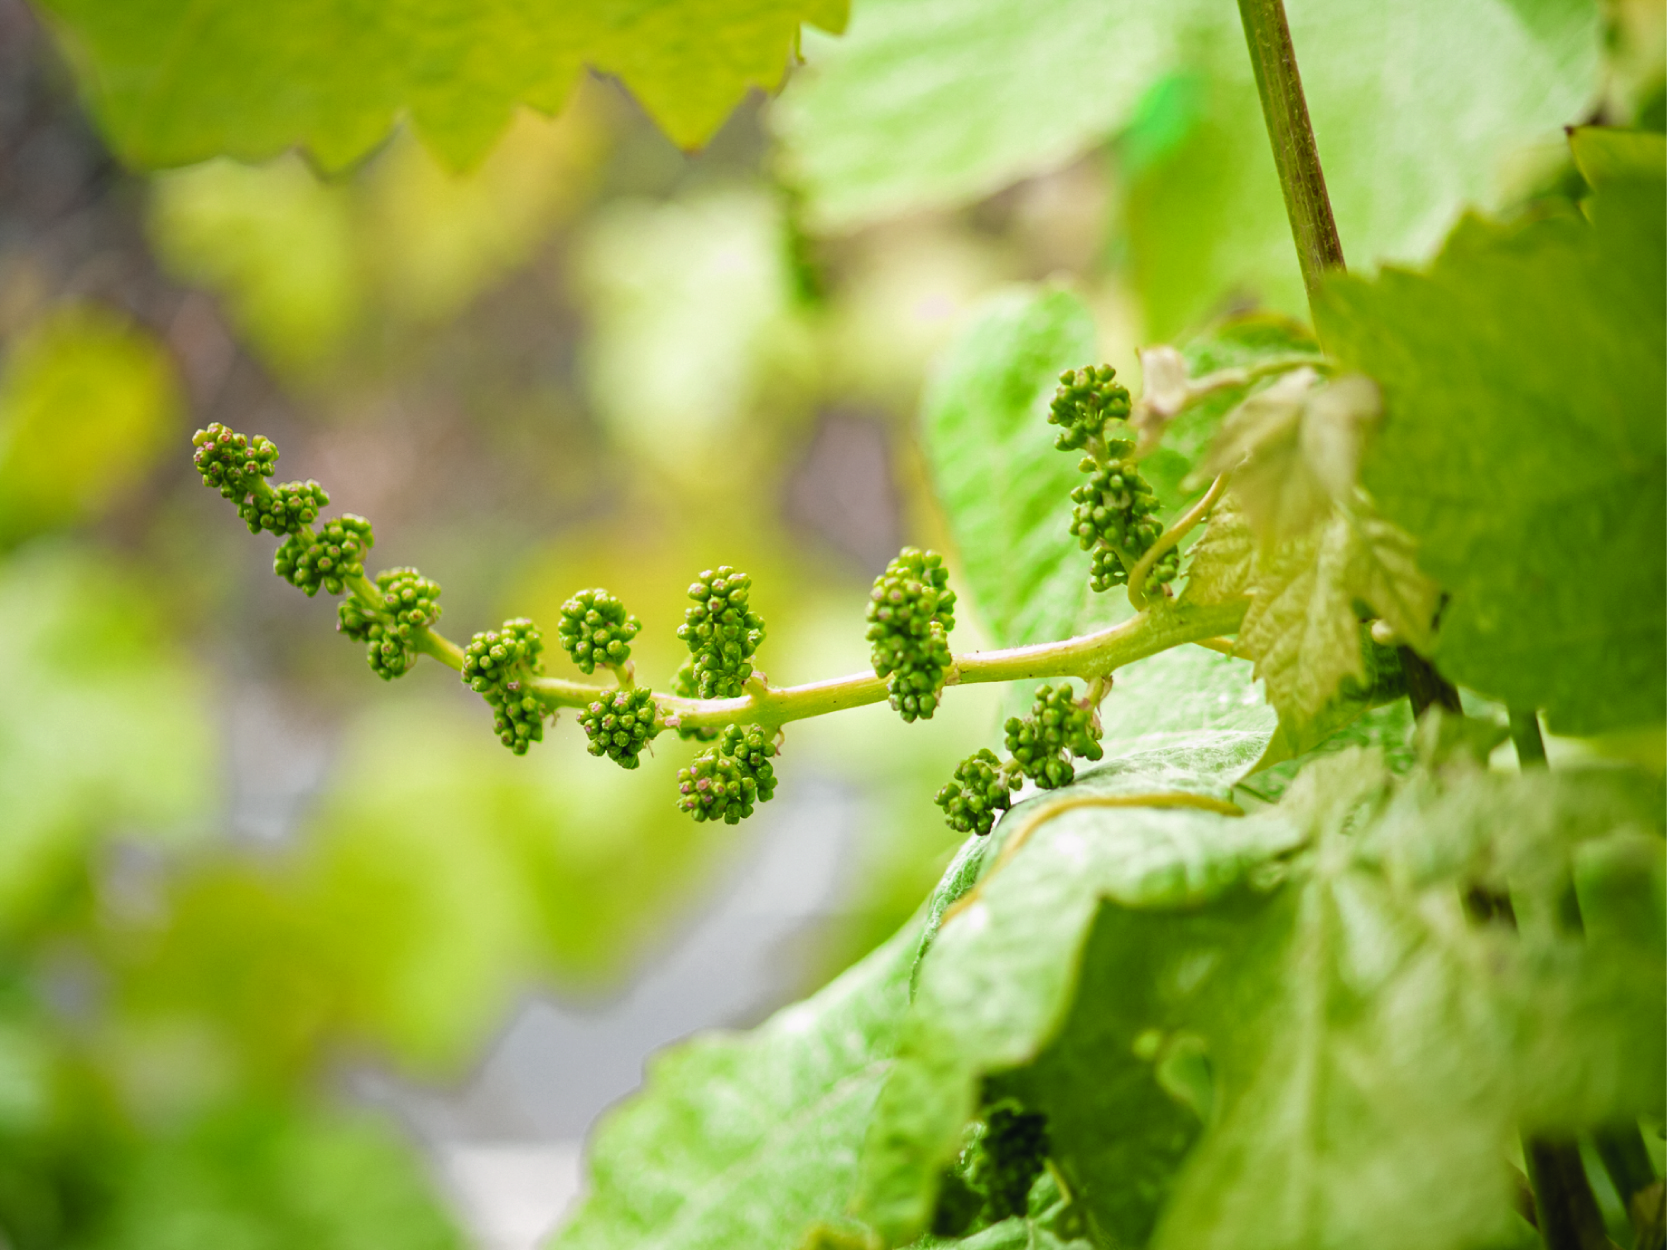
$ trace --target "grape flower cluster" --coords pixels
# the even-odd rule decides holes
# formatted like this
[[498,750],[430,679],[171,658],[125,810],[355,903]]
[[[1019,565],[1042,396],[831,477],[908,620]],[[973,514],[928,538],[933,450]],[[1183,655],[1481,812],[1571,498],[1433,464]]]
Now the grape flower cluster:
[[594,588],[578,591],[562,605],[557,631],[559,641],[578,667],[586,674],[593,673],[597,663],[617,670],[630,659],[630,643],[641,630],[641,622],[635,615],[628,615],[622,602],[603,588]]
[[1045,790],[1067,785],[1074,777],[1073,757],[1094,761],[1103,758],[1098,719],[1093,699],[1078,700],[1069,684],[1038,687],[1030,716],[1009,718],[1005,726],[1005,745],[1010,757],[1004,762],[985,747],[959,764],[951,781],[939,790],[935,802],[944,810],[947,823],[957,831],[988,835],[999,813],[1010,808],[1012,794],[1026,777]]
[[195,432],[192,440],[194,448],[193,460],[206,485],[217,490],[241,509],[244,502],[274,471],[279,454],[276,446],[263,436],[247,437],[217,422]]
[[330,594],[342,594],[347,579],[362,576],[364,555],[375,541],[369,520],[350,513],[325,522],[315,537],[310,529],[299,529],[289,535],[274,554],[274,572],[311,597],[322,587]]
[[367,604],[356,596],[349,596],[338,606],[338,630],[354,640],[367,643],[367,657],[371,669],[386,681],[405,675],[416,662],[418,633],[439,619],[441,587],[412,568],[398,568],[377,573],[376,582],[381,597],[377,604]]
[[755,804],[771,800],[777,782],[769,760],[777,753],[773,739],[762,728],[732,725],[724,727],[713,746],[696,757],[690,766],[678,771],[679,809],[691,814],[697,822],[722,820],[731,825],[752,814]]
[[1025,1111],[1009,1098],[995,1105],[986,1112],[986,1128],[971,1170],[972,1183],[987,1194],[985,1218],[993,1223],[1026,1212],[1030,1190],[1043,1171],[1052,1148],[1045,1114]]
[[948,575],[940,554],[906,546],[873,584],[867,614],[871,661],[876,675],[887,679],[891,706],[907,721],[930,719],[938,703],[952,659],[947,637],[954,624],[955,593],[947,587]]
[[264,530],[275,534],[294,535],[304,526],[310,526],[329,502],[329,496],[318,482],[310,481],[284,483],[264,491],[256,490],[246,502],[240,505],[238,511],[252,534]]
[[530,620],[518,618],[506,622],[499,630],[476,633],[465,651],[461,674],[463,682],[482,695],[495,714],[494,727],[503,743],[517,754],[525,754],[533,742],[543,739],[544,707],[530,688],[530,679],[541,671],[542,635]]
[[660,731],[657,721],[657,708],[651,691],[640,688],[618,690],[593,702],[580,715],[580,723],[589,740],[588,752],[596,757],[605,755],[627,769],[639,767],[641,752]]
[[1107,420],[1125,420],[1131,412],[1131,398],[1127,389],[1115,381],[1116,371],[1110,364],[1065,371],[1060,375],[1058,388],[1050,404],[1049,423],[1061,427],[1055,441],[1056,448],[1062,450],[1083,450],[1102,440]]
[[764,622],[749,606],[751,578],[726,565],[702,572],[687,593],[695,604],[686,610],[685,623],[678,628],[677,636],[686,643],[692,655],[686,686],[694,697],[705,699],[739,697],[753,670],[750,660],[765,636]]
[[[1128,582],[1129,574],[1163,534],[1155,495],[1132,456],[1134,441],[1109,435],[1108,423],[1126,421],[1131,411],[1129,392],[1115,381],[1115,370],[1108,364],[1063,372],[1047,420],[1061,428],[1054,445],[1061,450],[1087,450],[1078,467],[1091,476],[1072,491],[1073,509],[1071,532],[1081,548],[1091,555],[1090,587],[1097,593]],[[1172,549],[1157,559],[1147,578],[1148,584],[1164,585],[1179,573],[1179,552]]]
[[1100,730],[1094,708],[1085,702],[1077,702],[1070,685],[1062,684],[1057,687],[1046,685],[1037,688],[1031,716],[1010,718],[1005,725],[1005,747],[1022,772],[1043,789],[1053,789],[1068,784],[1075,775],[1070,756],[1096,761],[1104,756],[1099,744]]
[[1006,768],[989,748],[983,748],[958,766],[951,781],[939,791],[935,802],[944,809],[948,825],[959,832],[990,833],[998,813],[1010,808],[1011,793],[1021,783],[1016,769]]
[[[1098,593],[1128,583],[1130,570],[1160,538],[1163,527],[1155,516],[1159,506],[1152,489],[1130,460],[1122,459],[1092,470],[1088,481],[1075,488],[1071,495],[1074,505],[1071,530],[1082,549],[1091,553],[1092,565],[1090,585]],[[1166,585],[1179,573],[1179,551],[1172,548],[1155,562],[1147,582]],[[1107,445],[1114,449],[1128,449],[1129,443],[1115,440]]]

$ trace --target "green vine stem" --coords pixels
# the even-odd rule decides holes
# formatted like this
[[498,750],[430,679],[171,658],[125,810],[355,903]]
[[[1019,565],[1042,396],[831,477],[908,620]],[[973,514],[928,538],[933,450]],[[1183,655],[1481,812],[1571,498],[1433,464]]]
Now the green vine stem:
[[[1523,1143],[1541,1233],[1548,1250],[1605,1250],[1613,1245],[1607,1236],[1578,1145],[1573,1142],[1530,1136]],[[1635,1222],[1641,1218],[1633,1209],[1632,1197],[1656,1181],[1635,1124],[1630,1127],[1639,1154],[1643,1154],[1643,1167],[1639,1168],[1624,1127],[1615,1127],[1599,1138],[1600,1154]],[[1547,768],[1548,760],[1536,709],[1508,708],[1509,730],[1522,772]]]
[[1324,273],[1344,268],[1344,258],[1322,170],[1282,0],[1239,0],[1239,9],[1304,281],[1311,305],[1318,294]]
[[1579,1148],[1574,1142],[1531,1137],[1524,1140],[1524,1156],[1535,1200],[1539,1229],[1548,1250],[1614,1250],[1587,1177]]
[[[1246,608],[1244,600],[1203,606],[1164,604],[1111,628],[1060,641],[1008,649],[966,653],[954,658],[945,686],[1069,676],[1092,680],[1130,663],[1186,643],[1207,641],[1237,629]],[[775,688],[759,680],[740,698],[700,700],[656,693],[654,698],[670,728],[709,729],[738,724],[778,727],[785,723],[886,701],[888,694],[886,680],[869,671],[801,685]],[[609,688],[552,677],[538,677],[531,682],[532,691],[551,709],[586,706]],[[454,644],[430,631],[434,645],[424,649],[450,667],[461,668],[461,651]]]
[[1147,607],[1147,599],[1144,590],[1144,582],[1159,559],[1178,544],[1182,538],[1203,520],[1219,500],[1227,487],[1229,475],[1225,473],[1217,477],[1203,497],[1160,536],[1129,572],[1128,596],[1131,603],[1138,611]]
[[[1283,0],[1239,0],[1239,10],[1311,311],[1327,273],[1344,271],[1345,262],[1301,81]],[[1462,714],[1458,692],[1421,655],[1403,645],[1398,651],[1415,715],[1420,716],[1432,705]]]
[[[945,686],[1056,677],[1079,677],[1090,684],[1131,662],[1192,642],[1220,649],[1220,635],[1237,632],[1247,606],[1245,599],[1209,605],[1181,605],[1164,598],[1130,620],[1096,632],[1059,641],[954,656]],[[662,722],[669,728],[720,729],[729,725],[753,725],[774,729],[786,723],[885,701],[888,697],[887,680],[869,671],[797,686],[772,687],[757,672],[740,698],[696,699],[655,692],[654,697]],[[547,676],[533,678],[530,690],[548,709],[585,708],[602,696],[632,684],[628,666],[615,674],[618,684],[607,686]],[[431,626],[417,630],[412,641],[417,651],[456,671],[463,671],[465,650]],[[383,592],[363,573],[343,578],[344,589],[370,610],[380,606]],[[274,489],[262,479],[250,486],[256,498],[272,498]],[[1197,505],[1179,524],[1190,528],[1202,514]],[[1185,529],[1162,536],[1173,546]],[[304,524],[296,529],[310,540],[316,535]]]
[[1547,766],[1546,750],[1535,710],[1512,708],[1508,710],[1509,730],[1517,755],[1520,769],[1526,770],[1530,768]]

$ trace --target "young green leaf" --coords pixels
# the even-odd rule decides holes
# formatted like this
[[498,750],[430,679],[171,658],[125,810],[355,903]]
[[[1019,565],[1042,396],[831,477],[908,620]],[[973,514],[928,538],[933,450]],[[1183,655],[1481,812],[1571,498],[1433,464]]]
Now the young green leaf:
[[1079,478],[1075,455],[1056,451],[1046,409],[1061,371],[1090,361],[1096,352],[1092,314],[1073,293],[1060,289],[1014,289],[992,298],[960,335],[930,381],[923,402],[924,435],[932,470],[957,544],[973,602],[987,627],[1002,646],[1065,638],[1086,596],[1087,565],[1069,531],[1069,500]]
[[795,1246],[816,1223],[842,1224],[856,1179],[857,1155],[879,1090],[889,1069],[908,1000],[908,976],[919,939],[919,924],[912,924],[812,998],[784,1010],[750,1034],[705,1036],[668,1051],[651,1065],[645,1089],[610,1115],[590,1146],[590,1194],[577,1216],[550,1243],[552,1250],[729,1250],[741,1246]]
[[1417,568],[1416,545],[1406,533],[1358,504],[1339,511],[1340,519],[1350,527],[1352,541],[1345,580],[1352,593],[1372,607],[1403,641],[1422,653],[1432,646],[1432,630],[1440,604],[1440,589]]
[[[794,81],[774,115],[794,176],[806,192],[813,220],[842,229],[910,210],[964,203],[1032,175],[1056,169],[1130,126],[1141,128],[1145,165],[1126,169],[1137,187],[1131,210],[1137,273],[1155,334],[1164,338],[1194,323],[1228,291],[1256,290],[1293,312],[1302,309],[1302,289],[1234,6],[1195,0],[1074,0],[1049,6],[1044,20],[1026,0],[974,0],[938,5],[869,0],[841,40],[808,39],[809,71]],[[1415,256],[1434,244],[1460,206],[1499,195],[1502,162],[1582,114],[1598,84],[1601,29],[1596,6],[1585,2],[1522,5],[1506,0],[1429,0],[1385,5],[1377,0],[1335,0],[1322,6],[1290,6],[1292,31],[1344,244],[1356,265],[1384,255]],[[1172,85],[1185,80],[1217,83],[1219,98],[1174,116]],[[1393,64],[1394,75],[1365,70]]]
[[464,169],[482,158],[520,105],[558,111],[584,65],[619,77],[672,139],[687,148],[706,142],[750,89],[779,86],[805,21],[837,32],[846,20],[846,0],[695,0],[691,3],[646,5],[614,0],[562,6],[482,5],[465,0],[395,0],[367,9],[314,0],[276,0],[255,10],[234,0],[212,0],[185,8],[165,0],[46,0],[113,148],[131,164],[153,167],[187,164],[221,154],[254,161],[302,145],[327,169],[343,169],[375,148],[406,113],[427,145],[452,166]]
[[1176,505],[1201,489],[1201,466],[1225,416],[1283,365],[1292,368],[1320,361],[1320,350],[1309,328],[1279,315],[1262,312],[1229,317],[1175,349],[1160,347],[1142,352],[1143,388],[1130,422],[1140,431],[1140,467],[1166,505]]
[[[1331,699],[1314,715],[1305,719],[1289,715],[1281,719],[1263,754],[1248,772],[1258,775],[1270,767],[1304,755],[1320,747],[1372,709],[1403,699],[1407,693],[1405,677],[1397,651],[1375,644],[1362,628],[1361,655],[1368,677],[1363,681],[1346,678]],[[1258,782],[1252,779],[1252,788],[1260,789]]]
[[1203,532],[1190,549],[1186,584],[1180,600],[1183,604],[1205,605],[1223,603],[1249,594],[1255,570],[1256,542],[1249,526],[1229,491],[1213,509]]
[[[1556,141],[1563,126],[1587,113],[1602,74],[1600,6],[1581,0],[1520,5],[1509,0],[1404,0],[1335,2],[1319,6],[1288,4],[1292,35],[1344,252],[1356,269],[1390,258],[1416,260],[1434,248],[1459,212],[1467,205],[1504,206],[1519,183],[1509,172],[1528,152]],[[1306,307],[1283,202],[1240,30],[1229,7],[1219,16],[1236,28],[1206,31],[1197,55],[1152,88],[1117,148],[1128,187],[1129,250],[1150,333],[1166,337],[1194,324],[1236,293],[1255,292],[1271,307],[1299,314]],[[1363,71],[1366,64],[1399,66],[1394,76]]]
[[1264,681],[1268,699],[1282,715],[1302,722],[1318,715],[1346,677],[1363,684],[1368,680],[1361,651],[1360,628],[1345,580],[1352,553],[1352,533],[1340,515],[1318,529],[1257,558],[1251,602],[1239,634],[1236,651],[1256,661],[1256,676]]
[[1153,1244],[1157,1247],[1457,1247],[1487,1244],[1508,1229],[1508,1182],[1502,1158],[1512,1136],[1524,1127],[1563,1132],[1656,1105],[1663,1068],[1660,940],[1609,945],[1537,924],[1516,930],[1467,920],[1460,890],[1470,863],[1525,861],[1511,846],[1525,822],[1553,835],[1534,838],[1535,851],[1565,865],[1571,844],[1612,830],[1617,811],[1582,778],[1464,778],[1446,794],[1423,782],[1406,787],[1386,806],[1368,758],[1353,752],[1311,767],[1283,806],[1294,817],[1306,809],[1317,838],[1277,900],[1244,929],[1190,1023],[1206,1038],[1216,1079],[1214,1120],[1182,1172]]
[[1346,375],[1326,383],[1309,367],[1286,373],[1264,389],[1253,394],[1226,416],[1201,468],[1209,476],[1232,471],[1234,495],[1253,529],[1269,544],[1304,534],[1326,518],[1334,503],[1350,502],[1354,493],[1361,432],[1379,412],[1377,389],[1361,375]]
[[[1020,852],[996,869],[943,925],[919,970],[916,999],[896,1066],[877,1105],[865,1155],[860,1211],[888,1236],[912,1236],[930,1217],[939,1168],[953,1156],[963,1126],[975,1111],[978,1078],[1034,1060],[1058,1033],[1069,1011],[1088,934],[1103,901],[1139,913],[1194,908],[1234,888],[1252,867],[1292,845],[1290,831],[1278,817],[1240,820],[1196,808],[1077,807],[1037,824]],[[1014,809],[995,836],[1010,839],[1040,813],[1082,798],[1159,791],[1219,796],[1232,779],[1209,754],[1171,758],[1130,756],[1089,772],[1074,785]],[[1108,1204],[1120,1203],[1106,1177]]]
[[1138,755],[1152,761],[1169,752],[1196,769],[1207,758],[1209,770],[1231,775],[1238,760],[1247,766],[1265,746],[1275,725],[1275,714],[1256,689],[1248,662],[1199,647],[1187,646],[1166,651],[1117,671],[1110,693],[1101,704],[1102,745],[1109,759]]
[[1510,225],[1466,219],[1428,270],[1335,279],[1318,312],[1329,345],[1350,365],[1373,375],[1384,389],[1387,416],[1363,463],[1363,477],[1384,515],[1416,540],[1418,565],[1452,595],[1442,617],[1435,658],[1448,677],[1516,706],[1544,708],[1554,728],[1574,734],[1660,720],[1667,711],[1667,626],[1659,606],[1667,596],[1667,362],[1661,347],[1667,324],[1661,293],[1667,274],[1661,167],[1648,178],[1603,182],[1589,205],[1591,224],[1570,212]]

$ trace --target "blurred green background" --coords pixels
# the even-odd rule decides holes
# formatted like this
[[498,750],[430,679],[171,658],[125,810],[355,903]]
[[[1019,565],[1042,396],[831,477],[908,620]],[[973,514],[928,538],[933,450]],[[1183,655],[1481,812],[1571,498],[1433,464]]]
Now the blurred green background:
[[[773,122],[755,98],[700,155],[681,154],[615,85],[591,79],[556,119],[525,112],[478,170],[449,174],[406,133],[333,181],[293,155],[256,168],[222,161],[142,178],[117,167],[82,114],[64,64],[22,0],[0,0],[0,1073],[0,1247],[244,1248],[529,1245],[574,1183],[576,1142],[593,1115],[636,1083],[647,1051],[700,1026],[750,1023],[846,966],[912,913],[955,845],[930,799],[960,757],[993,737],[1001,692],[961,690],[932,722],[906,727],[881,706],[790,730],[777,801],[740,829],[693,824],[675,810],[671,778],[693,749],[663,738],[637,774],[588,756],[570,720],[524,760],[498,747],[481,703],[436,665],[386,687],[334,633],[334,611],[270,576],[271,538],[251,539],[190,468],[188,434],[215,419],[277,441],[283,477],[319,478],[337,506],[376,521],[375,568],[413,563],[445,586],[445,626],[454,638],[522,613],[548,624],[574,589],[605,583],[642,618],[638,673],[663,684],[677,666],[684,587],[699,569],[726,562],[751,571],[769,631],[760,665],[779,683],[863,669],[866,587],[902,543],[947,545],[911,425],[922,377],[967,308],[1005,283],[1055,278],[1073,283],[1097,310],[1104,357],[1134,377],[1134,346],[1254,304],[1303,310],[1275,188],[1254,160],[1261,129],[1202,35],[1197,70],[1161,76],[1115,125],[1061,116],[1035,167],[918,166],[842,198],[841,148],[810,139],[863,109],[836,66]],[[1551,141],[1501,166],[1494,203],[1528,204],[1561,176]],[[1439,196],[1397,220],[1385,248],[1427,249],[1457,209]],[[1650,86],[1620,6],[1612,18],[1609,62]],[[969,610],[957,646],[979,641]]]

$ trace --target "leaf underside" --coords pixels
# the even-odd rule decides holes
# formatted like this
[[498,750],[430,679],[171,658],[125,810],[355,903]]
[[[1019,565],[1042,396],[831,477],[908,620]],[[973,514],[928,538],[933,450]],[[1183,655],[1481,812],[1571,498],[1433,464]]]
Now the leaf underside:
[[72,51],[95,112],[114,148],[130,165],[170,167],[222,155],[257,161],[299,145],[328,170],[343,169],[375,149],[401,117],[408,117],[427,145],[453,168],[469,168],[485,155],[521,104],[555,113],[585,66],[618,77],[675,143],[692,148],[708,140],[750,89],[779,87],[806,21],[836,32],[846,21],[846,0],[685,0],[672,4],[607,0],[552,6],[521,0],[391,0],[375,6],[345,6],[330,0],[274,0],[258,5],[219,0],[182,5],[171,0],[43,0]]

